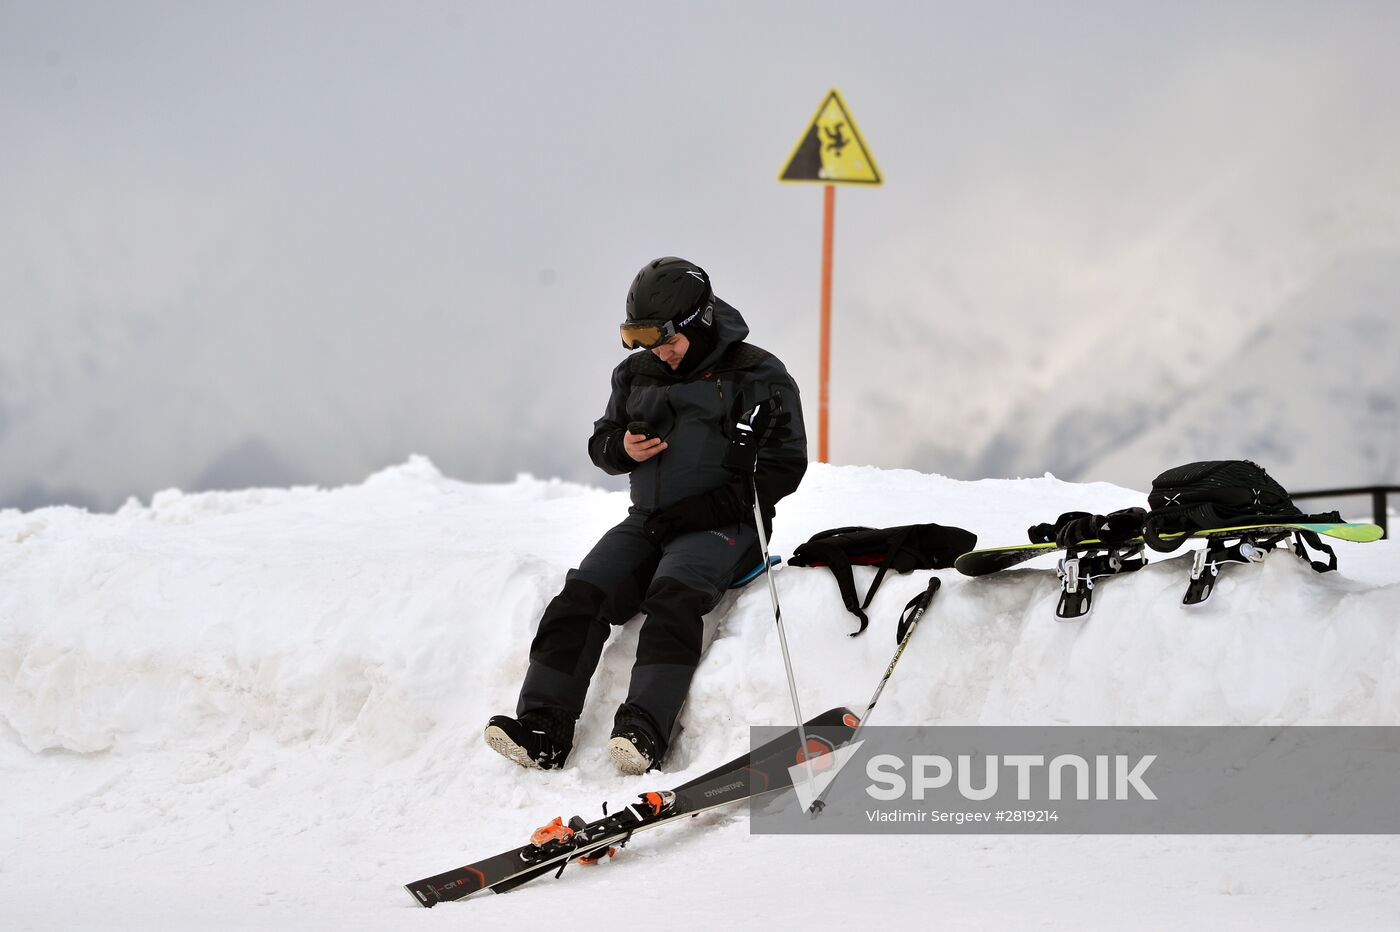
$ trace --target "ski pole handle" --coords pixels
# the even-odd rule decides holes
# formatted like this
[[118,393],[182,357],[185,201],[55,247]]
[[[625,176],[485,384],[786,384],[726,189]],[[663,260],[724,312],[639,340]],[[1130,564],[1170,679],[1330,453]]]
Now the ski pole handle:
[[902,643],[907,635],[918,622],[929,606],[934,595],[941,585],[940,577],[932,576],[926,589],[907,604],[905,609],[897,626],[896,635],[896,643]]

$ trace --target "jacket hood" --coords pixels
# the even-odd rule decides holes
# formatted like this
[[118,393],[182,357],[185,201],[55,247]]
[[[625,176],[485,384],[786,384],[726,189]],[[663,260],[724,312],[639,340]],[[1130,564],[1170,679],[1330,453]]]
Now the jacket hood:
[[713,366],[730,347],[744,340],[749,334],[749,327],[738,310],[717,296],[714,299],[714,313],[712,329],[714,341],[699,362],[693,365],[686,365],[685,369],[690,372],[704,371]]

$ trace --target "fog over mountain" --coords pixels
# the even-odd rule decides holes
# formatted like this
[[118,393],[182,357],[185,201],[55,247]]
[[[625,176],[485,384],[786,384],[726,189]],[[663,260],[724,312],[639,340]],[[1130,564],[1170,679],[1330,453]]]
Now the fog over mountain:
[[[1180,396],[1158,422],[1145,424],[1133,439],[1092,468],[1096,474],[1121,475],[1134,472],[1146,463],[1173,463],[1241,456],[1268,464],[1271,472],[1297,490],[1400,481],[1400,366],[1395,365],[1400,342],[1400,252],[1343,260],[1250,334],[1238,350]],[[1352,500],[1349,506],[1367,508],[1370,503]]]
[[[820,189],[777,184],[775,175],[828,87],[840,87],[888,182],[878,190],[842,189],[837,206],[832,461],[911,467],[962,476],[1055,474],[1144,485],[1169,457],[1231,446],[1239,418],[1194,417],[1190,443],[1161,434],[1195,398],[1258,389],[1260,374],[1231,368],[1265,332],[1280,370],[1296,369],[1329,330],[1294,307],[1326,307],[1384,278],[1400,253],[1400,7],[1383,2],[1182,4],[873,4],[710,4],[702,8],[622,3],[199,4],[0,4],[0,508],[64,502],[106,509],[162,489],[348,483],[419,452],[459,479],[499,481],[523,472],[603,483],[583,452],[592,420],[602,412],[626,285],[641,262],[664,253],[695,258],[751,321],[754,341],[784,357],[801,383],[815,434]],[[1390,385],[1362,384],[1335,365],[1311,374],[1311,401],[1284,393],[1278,425],[1326,420],[1342,453],[1307,469],[1307,482],[1397,479]],[[1365,351],[1395,359],[1400,339],[1371,304]]]
[[[924,467],[969,476],[1054,474],[1142,487],[1164,467],[1195,458],[1239,456],[1268,447],[1274,464],[1310,459],[1298,480],[1311,485],[1399,481],[1400,421],[1375,422],[1377,395],[1400,400],[1392,361],[1400,352],[1400,290],[1400,137],[1365,110],[1341,110],[1301,124],[1285,143],[1261,147],[1245,164],[1213,173],[1180,205],[1141,191],[1125,192],[1142,226],[1090,255],[1076,250],[1084,230],[1072,227],[1051,255],[1031,252],[1021,266],[1041,280],[1011,283],[994,300],[1039,310],[1017,316],[969,298],[956,285],[961,269],[938,270],[891,289],[892,298],[868,310],[868,327],[916,333],[930,349],[925,360],[884,356],[866,346],[863,391],[870,407],[925,429],[910,433],[899,455]],[[1223,398],[1256,392],[1276,383],[1280,414],[1265,425],[1231,413]],[[1329,438],[1325,460],[1301,453],[1324,430]],[[863,424],[868,444],[878,443],[879,422]],[[963,309],[930,318],[929,305]],[[1185,405],[1195,412],[1190,420],[1172,416]],[[1337,140],[1366,140],[1348,151]],[[1037,205],[1039,194],[1027,191],[1024,204]]]

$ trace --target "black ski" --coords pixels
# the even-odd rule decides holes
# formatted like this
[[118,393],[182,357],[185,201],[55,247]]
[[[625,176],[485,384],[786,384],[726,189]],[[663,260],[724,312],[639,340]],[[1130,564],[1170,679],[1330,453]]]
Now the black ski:
[[[486,890],[501,893],[548,873],[561,872],[574,859],[594,860],[610,854],[614,848],[625,846],[635,832],[707,810],[791,787],[790,767],[800,762],[797,729],[669,791],[642,793],[638,802],[616,811],[590,823],[576,816],[565,825],[560,818],[536,832],[530,843],[494,856],[404,885],[418,903],[428,908],[441,902],[463,899]],[[847,708],[834,708],[805,723],[809,749],[818,756],[847,743],[860,722]]]

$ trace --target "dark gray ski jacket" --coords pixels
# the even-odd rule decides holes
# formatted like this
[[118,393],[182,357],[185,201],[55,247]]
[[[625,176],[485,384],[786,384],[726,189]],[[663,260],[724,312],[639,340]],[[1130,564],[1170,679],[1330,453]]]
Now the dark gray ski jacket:
[[[650,352],[634,353],[617,366],[612,373],[612,391],[603,417],[596,421],[588,446],[592,461],[611,476],[630,472],[632,512],[650,514],[688,497],[735,482],[736,475],[722,466],[737,413],[776,395],[791,418],[774,436],[775,443],[759,452],[755,478],[764,515],[771,520],[776,502],[796,489],[807,467],[806,438],[797,386],[777,356],[743,341],[750,331],[738,310],[715,297],[716,344],[700,364],[684,375],[673,371]],[[640,464],[632,460],[623,447],[624,428],[632,420],[646,420],[669,445],[662,453]]]

